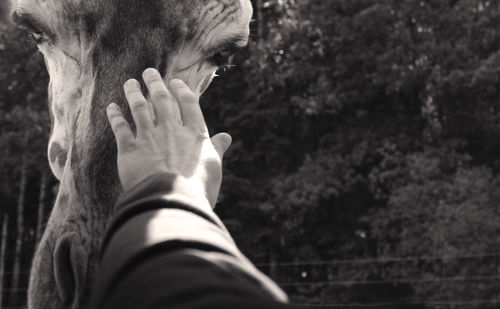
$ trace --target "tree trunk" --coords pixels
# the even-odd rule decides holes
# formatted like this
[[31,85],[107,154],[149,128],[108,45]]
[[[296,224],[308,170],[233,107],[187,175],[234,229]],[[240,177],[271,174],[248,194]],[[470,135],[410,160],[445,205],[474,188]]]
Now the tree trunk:
[[39,193],[38,206],[38,212],[36,230],[36,244],[38,245],[41,239],[44,228],[44,224],[45,220],[44,221],[45,209],[45,201],[46,197],[47,185],[49,177],[48,178],[48,173],[45,169],[42,173]]
[[21,166],[20,175],[19,194],[17,204],[17,229],[15,246],[14,257],[14,263],[12,283],[12,289],[13,297],[11,298],[16,304],[18,300],[19,282],[21,273],[22,247],[24,235],[24,213],[25,195],[27,180],[27,175],[28,163],[26,151],[22,158],[22,162]]
[[278,279],[277,275],[277,269],[276,254],[273,252],[271,252],[270,257],[270,261],[269,277],[270,275],[271,279],[276,280]]
[[256,9],[257,29],[257,42],[259,50],[258,51],[260,54],[262,51],[263,44],[264,28],[263,5],[263,0],[256,0]]
[[1,238],[0,253],[0,309],[3,307],[3,301],[4,291],[3,284],[5,276],[4,277],[5,271],[5,260],[6,256],[5,256],[7,244],[8,234],[8,213],[5,213],[2,228]]

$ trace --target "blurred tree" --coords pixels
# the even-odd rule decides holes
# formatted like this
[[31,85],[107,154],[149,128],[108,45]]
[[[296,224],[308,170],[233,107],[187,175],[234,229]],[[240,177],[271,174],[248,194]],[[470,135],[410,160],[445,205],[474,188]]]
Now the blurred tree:
[[[227,158],[224,198],[219,209],[229,223],[246,253],[259,260],[275,263],[280,261],[359,258],[386,256],[407,256],[499,252],[496,222],[500,216],[493,206],[500,201],[493,190],[496,186],[499,153],[498,119],[498,50],[500,35],[495,25],[500,16],[499,4],[490,1],[350,0],[329,1],[313,0],[279,0],[262,2],[254,30],[258,37],[250,45],[248,54],[237,59],[237,67],[224,76],[223,82],[216,81],[206,98],[209,122],[217,130],[228,130],[236,140]],[[416,296],[426,299],[440,299],[488,284],[476,281],[475,286],[461,284],[424,287],[419,283],[402,285],[399,291],[393,286],[358,288],[365,293],[317,287],[290,290],[296,295],[324,295],[315,301],[335,301],[359,299],[380,300],[385,292],[390,301]],[[337,273],[357,278],[389,278],[403,274],[405,265],[393,265],[393,271],[340,269]],[[481,269],[482,259],[467,265],[455,275],[465,274],[465,279],[474,277],[472,270],[490,269],[491,263]],[[408,176],[411,167],[430,168],[432,173],[421,172],[419,182]],[[402,232],[393,226],[405,227],[404,239],[399,241],[390,237]],[[292,276],[296,280],[302,280],[298,267]],[[431,198],[423,199],[435,189],[439,191]],[[479,292],[461,295],[465,297],[477,296]],[[268,269],[279,274],[275,264]],[[423,271],[418,276],[433,276]],[[440,168],[431,165],[436,159]],[[493,293],[485,294],[489,300]]]
[[8,234],[8,214],[4,213],[3,216],[2,232],[1,236],[0,255],[0,304],[4,303],[3,302],[4,290],[5,267],[6,253]]
[[[46,148],[50,126],[50,121],[47,109],[47,94],[46,89],[48,81],[43,59],[24,31],[16,30],[12,25],[0,23],[0,83],[0,141],[1,154],[0,159],[0,184],[1,212],[18,224],[10,224],[8,230],[9,240],[5,245],[6,254],[4,262],[5,269],[3,278],[3,301],[12,305],[23,305],[25,301],[25,293],[32,254],[35,247],[35,233],[38,213],[37,208],[48,200],[38,201],[38,189],[41,185],[41,175],[49,169],[46,157]],[[45,179],[45,186],[54,184],[53,178]],[[51,211],[44,207],[43,211]]]

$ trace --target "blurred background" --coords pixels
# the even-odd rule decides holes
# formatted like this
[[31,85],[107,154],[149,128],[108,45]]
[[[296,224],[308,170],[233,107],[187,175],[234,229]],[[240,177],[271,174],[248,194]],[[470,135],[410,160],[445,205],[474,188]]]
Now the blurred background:
[[[250,46],[236,57],[233,67],[220,73],[201,101],[212,132],[227,131],[233,136],[234,144],[225,157],[225,175],[220,203],[217,210],[245,254],[284,288],[295,302],[335,308],[500,308],[500,1],[477,0],[254,0],[255,12]],[[47,111],[47,76],[42,57],[26,33],[7,25],[0,25],[0,289],[2,308],[23,308],[31,258],[53,204],[58,185],[48,167],[46,151],[50,120]]]

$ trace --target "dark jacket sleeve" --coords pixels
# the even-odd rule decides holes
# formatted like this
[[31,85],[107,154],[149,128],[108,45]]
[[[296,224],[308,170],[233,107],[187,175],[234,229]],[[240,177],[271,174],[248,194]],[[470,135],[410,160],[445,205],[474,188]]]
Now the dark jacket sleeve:
[[222,222],[212,210],[207,200],[199,194],[194,193],[186,180],[173,174],[161,173],[149,178],[122,196],[115,206],[114,217],[103,242],[99,266],[97,270],[91,300],[91,308],[178,308],[189,309],[220,308],[281,308],[286,307],[287,296],[277,285],[253,266],[238,249]]

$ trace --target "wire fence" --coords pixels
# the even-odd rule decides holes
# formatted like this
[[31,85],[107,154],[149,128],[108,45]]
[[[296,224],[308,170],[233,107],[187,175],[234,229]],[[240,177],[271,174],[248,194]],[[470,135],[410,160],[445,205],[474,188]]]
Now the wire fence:
[[356,303],[350,303],[314,304],[303,304],[311,306],[326,308],[377,308],[384,307],[382,308],[394,307],[398,308],[410,306],[420,307],[425,306],[439,307],[460,306],[472,306],[491,305],[496,306],[500,305],[500,301],[484,299],[479,300],[459,301],[414,301],[394,302],[390,302]]
[[327,260],[305,261],[293,261],[270,263],[256,263],[255,265],[258,267],[281,266],[301,266],[308,265],[306,266],[319,265],[338,265],[347,264],[349,265],[358,264],[381,263],[394,262],[428,261],[445,260],[474,259],[483,258],[500,258],[500,253],[494,253],[478,254],[456,255],[427,256],[390,257],[379,257],[345,260],[347,259]]
[[[256,263],[257,267],[270,275],[269,269],[279,269],[289,270],[288,278],[300,278],[296,280],[281,281],[279,277],[274,278],[280,286],[288,292],[303,288],[318,288],[339,287],[356,289],[360,287],[365,287],[385,285],[391,286],[425,284],[450,284],[454,283],[463,284],[470,283],[482,288],[486,287],[491,290],[495,290],[496,294],[482,298],[460,299],[461,298],[440,300],[430,299],[426,300],[418,299],[400,299],[380,301],[376,300],[360,302],[352,301],[337,301],[321,303],[312,303],[304,300],[308,296],[300,297],[291,296],[292,301],[319,308],[367,308],[436,308],[440,309],[457,308],[463,308],[500,309],[500,253],[476,254],[448,256],[423,256],[401,257],[379,257],[359,259],[343,260],[288,261],[272,263]],[[311,268],[318,268],[320,273],[331,267],[353,267],[363,265],[375,266],[374,269],[383,264],[391,263],[402,264],[410,262],[436,262],[446,264],[453,260],[460,262],[465,259],[480,261],[490,260],[494,270],[488,275],[481,274],[477,275],[472,274],[451,276],[434,276],[429,277],[429,273],[421,276],[411,276],[396,278],[378,278],[350,279],[346,280],[337,278],[333,278],[329,280],[316,280],[312,277],[304,277],[304,269]],[[12,298],[25,297],[28,288],[24,286],[16,289],[5,287],[0,293],[8,295]],[[26,283],[30,272],[26,269],[19,273]],[[0,306],[0,309],[10,309],[25,308],[25,306]],[[5,272],[4,275],[9,276],[16,275],[12,272]]]
[[335,285],[345,286],[362,285],[370,285],[391,284],[395,285],[399,284],[412,283],[428,283],[432,282],[445,283],[451,282],[484,281],[500,281],[500,276],[484,277],[473,277],[458,276],[454,277],[446,277],[429,279],[415,278],[402,279],[380,280],[364,280],[359,281],[353,280],[336,281],[310,282],[288,282],[278,283],[281,287],[294,286],[326,285],[334,286]]

